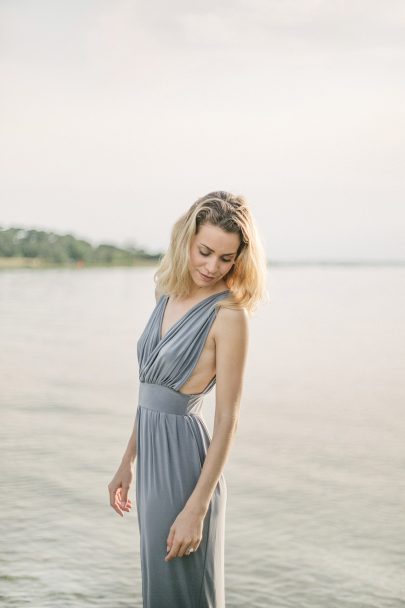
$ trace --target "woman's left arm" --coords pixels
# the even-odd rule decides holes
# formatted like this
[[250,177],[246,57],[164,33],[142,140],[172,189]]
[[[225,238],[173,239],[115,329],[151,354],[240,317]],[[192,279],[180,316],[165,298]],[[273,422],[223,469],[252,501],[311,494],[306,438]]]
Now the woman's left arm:
[[227,460],[233,438],[237,428],[243,384],[243,378],[247,355],[249,338],[248,315],[246,309],[236,310],[221,308],[217,316],[218,322],[215,331],[216,355],[216,402],[213,434],[211,442],[206,455],[199,479],[184,508],[205,516],[214,491]]
[[211,499],[227,459],[233,438],[237,428],[245,365],[247,356],[249,336],[248,315],[246,309],[233,310],[223,307],[218,312],[215,327],[214,337],[216,348],[216,402],[213,435],[197,482],[192,493],[172,526],[167,539],[169,554],[165,557],[166,561],[183,556],[187,545],[196,537],[201,537],[203,521],[208,510]]

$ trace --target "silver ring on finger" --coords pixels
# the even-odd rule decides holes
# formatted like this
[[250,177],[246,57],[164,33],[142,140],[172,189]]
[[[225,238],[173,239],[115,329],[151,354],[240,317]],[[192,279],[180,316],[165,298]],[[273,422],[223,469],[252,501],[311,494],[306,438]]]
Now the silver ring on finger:
[[186,552],[187,556],[188,555],[192,552],[194,552],[194,548],[190,547]]

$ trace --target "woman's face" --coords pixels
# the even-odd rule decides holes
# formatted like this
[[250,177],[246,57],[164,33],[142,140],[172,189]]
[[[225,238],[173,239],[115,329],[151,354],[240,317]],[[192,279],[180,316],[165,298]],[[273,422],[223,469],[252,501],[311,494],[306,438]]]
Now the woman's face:
[[194,281],[199,287],[208,286],[212,286],[223,278],[233,266],[240,242],[239,234],[235,233],[229,233],[216,226],[209,223],[199,226],[199,232],[192,237],[190,248],[190,253],[189,270]]

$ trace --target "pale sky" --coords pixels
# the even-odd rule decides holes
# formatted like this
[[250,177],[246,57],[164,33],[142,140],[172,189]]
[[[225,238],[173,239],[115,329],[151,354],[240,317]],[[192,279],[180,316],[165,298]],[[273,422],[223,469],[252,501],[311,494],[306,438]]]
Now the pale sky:
[[270,259],[405,259],[405,2],[401,0],[326,0],[228,0],[131,2],[126,0],[0,0],[0,225],[29,227],[71,233],[94,242],[134,243],[151,251],[166,249],[172,224],[197,198],[218,188],[247,196]]

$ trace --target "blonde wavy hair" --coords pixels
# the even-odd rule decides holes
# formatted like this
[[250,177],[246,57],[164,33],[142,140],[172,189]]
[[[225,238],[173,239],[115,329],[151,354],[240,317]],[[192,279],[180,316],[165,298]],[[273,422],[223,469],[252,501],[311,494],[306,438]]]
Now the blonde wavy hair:
[[172,229],[169,247],[161,259],[157,270],[154,275],[157,294],[165,293],[178,297],[186,297],[190,294],[193,283],[188,267],[191,241],[193,235],[198,233],[200,225],[211,224],[227,232],[240,234],[240,242],[234,263],[224,279],[230,294],[225,298],[216,303],[217,307],[236,309],[246,308],[250,315],[256,310],[258,302],[269,297],[266,288],[267,262],[265,252],[256,225],[245,197],[222,191],[214,191],[200,198],[176,221]]

